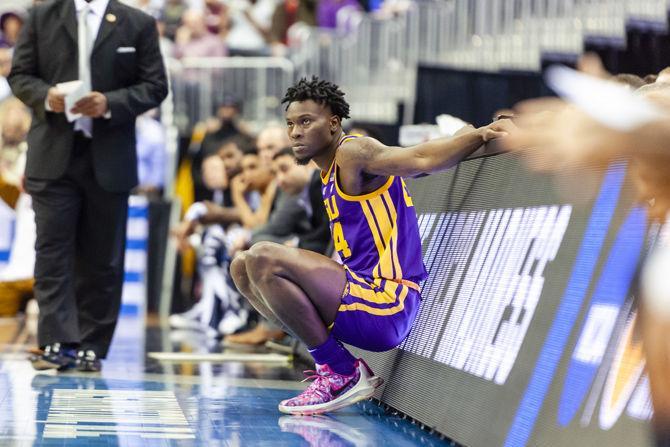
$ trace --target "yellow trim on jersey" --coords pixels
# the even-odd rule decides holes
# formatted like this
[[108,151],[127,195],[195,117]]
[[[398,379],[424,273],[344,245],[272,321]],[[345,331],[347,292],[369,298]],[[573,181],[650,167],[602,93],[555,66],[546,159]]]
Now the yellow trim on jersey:
[[401,178],[402,185],[403,189],[403,194],[405,201],[406,206],[409,207],[413,207],[413,200],[408,190],[405,182],[403,178]]
[[[419,285],[411,281],[404,279],[375,278],[374,281],[376,285],[378,280],[380,283],[382,279],[400,284],[406,286],[419,292],[422,290]],[[344,267],[350,274],[354,279],[365,284],[369,284],[369,281],[365,279],[360,276],[355,272],[345,265]]]
[[[335,156],[329,168],[326,173],[325,177],[324,179],[323,170],[321,173],[321,179],[323,184],[326,185],[330,176],[330,174],[336,161],[336,156]],[[361,134],[345,134],[339,141],[337,147],[338,148],[345,142],[350,139],[365,136]]]
[[394,264],[396,273],[395,278],[403,278],[403,274],[401,265],[398,254],[398,239],[399,224],[395,204],[387,190],[382,196],[382,200],[384,200],[388,208],[391,215],[390,218],[395,223],[389,243],[392,254],[392,261]]
[[349,293],[350,295],[372,303],[381,304],[391,304],[396,302],[396,293],[397,289],[400,285],[398,283],[387,281],[386,287],[382,293],[371,289],[368,289],[358,284],[350,283]]
[[337,193],[343,199],[347,201],[363,201],[371,199],[380,195],[384,192],[388,190],[392,184],[395,177],[390,175],[389,177],[385,184],[384,184],[377,189],[371,192],[366,194],[353,196],[347,194],[342,191],[338,183],[337,172],[337,168],[336,166],[334,181]]
[[368,202],[373,210],[373,214],[379,227],[379,237],[382,242],[383,247],[383,251],[380,255],[378,262],[378,267],[380,272],[379,276],[383,278],[394,278],[393,269],[393,254],[390,248],[390,244],[394,230],[394,226],[388,211],[386,211],[382,196],[388,192],[386,190],[382,195],[369,200]]
[[334,157],[332,162],[330,166],[326,172],[325,177],[322,170],[320,174],[323,185],[327,185],[332,170],[335,165],[336,161],[336,157]]
[[409,289],[407,286],[403,286],[398,299],[399,304],[393,307],[383,309],[377,308],[360,303],[354,303],[340,306],[338,311],[363,311],[370,314],[380,316],[386,316],[393,315],[404,310],[404,302],[408,294]]
[[[368,201],[364,201],[360,203],[360,204],[371,232],[378,254],[378,259],[382,259],[381,258],[384,252],[384,247],[382,243],[382,239],[379,233],[376,229],[376,226],[373,215],[373,211]],[[372,271],[379,268],[379,263]],[[383,276],[379,273],[378,271],[378,276]]]
[[360,282],[367,284],[369,284],[369,282],[365,279],[361,277],[356,273],[348,267],[345,265],[344,267],[350,274],[354,279]]

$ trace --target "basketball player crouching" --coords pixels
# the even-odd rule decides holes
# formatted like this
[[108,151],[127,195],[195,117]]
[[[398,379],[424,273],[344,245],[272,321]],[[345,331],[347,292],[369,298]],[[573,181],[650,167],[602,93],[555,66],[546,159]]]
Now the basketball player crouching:
[[316,363],[316,370],[308,377],[314,380],[304,392],[279,404],[279,411],[292,414],[317,414],[332,411],[370,397],[381,382],[362,359],[356,359],[341,343],[348,344],[368,351],[386,351],[398,346],[408,335],[417,314],[421,297],[419,284],[428,277],[422,261],[421,242],[413,202],[402,178],[449,169],[489,140],[504,136],[514,128],[510,121],[503,120],[452,138],[437,139],[408,148],[387,147],[375,139],[344,135],[342,120],[349,117],[349,106],[337,85],[315,78],[303,79],[288,90],[282,102],[287,104],[285,117],[293,151],[298,163],[305,164],[312,160],[322,169],[323,198],[330,221],[333,242],[343,264],[316,253],[273,243],[258,243],[234,259],[230,270],[240,291],[263,316],[283,326],[306,344]]

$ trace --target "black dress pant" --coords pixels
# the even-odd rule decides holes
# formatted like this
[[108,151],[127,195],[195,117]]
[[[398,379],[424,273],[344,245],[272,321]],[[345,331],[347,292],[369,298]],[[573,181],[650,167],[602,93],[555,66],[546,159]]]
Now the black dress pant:
[[90,141],[77,132],[70,162],[64,176],[56,180],[26,179],[26,188],[32,197],[36,223],[35,296],[39,306],[38,341],[40,346],[58,342],[78,344],[83,349],[93,349],[100,358],[106,357],[118,318],[124,273],[124,260],[128,203],[128,193],[109,192],[100,187],[93,171]]

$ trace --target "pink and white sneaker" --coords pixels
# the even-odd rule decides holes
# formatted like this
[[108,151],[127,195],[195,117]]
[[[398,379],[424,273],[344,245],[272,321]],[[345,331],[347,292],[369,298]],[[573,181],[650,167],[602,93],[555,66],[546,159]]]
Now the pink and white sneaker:
[[280,402],[278,407],[281,412],[296,415],[311,415],[329,412],[348,406],[372,396],[376,388],[383,384],[383,379],[375,376],[369,367],[361,358],[355,361],[355,369],[352,375],[343,375],[333,372],[328,365],[316,365],[316,371],[305,371],[306,376],[305,380],[314,379],[308,388],[296,397]]

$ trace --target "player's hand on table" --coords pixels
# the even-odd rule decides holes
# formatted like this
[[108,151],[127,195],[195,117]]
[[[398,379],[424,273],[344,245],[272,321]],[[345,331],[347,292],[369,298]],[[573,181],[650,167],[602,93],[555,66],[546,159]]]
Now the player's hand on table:
[[499,138],[503,138],[508,136],[516,130],[515,124],[509,119],[502,119],[493,122],[485,127],[481,128],[482,132],[482,136],[485,142],[488,142]]

